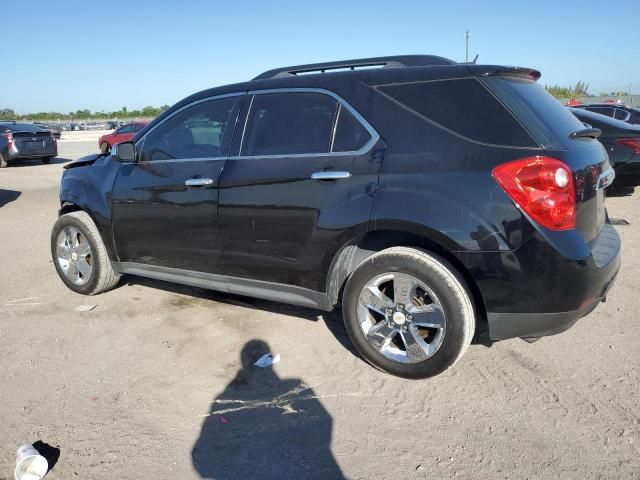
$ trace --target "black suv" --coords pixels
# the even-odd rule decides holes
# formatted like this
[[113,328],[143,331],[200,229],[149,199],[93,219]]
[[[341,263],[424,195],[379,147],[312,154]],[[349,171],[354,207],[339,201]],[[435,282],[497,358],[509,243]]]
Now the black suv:
[[640,124],[640,109],[633,107],[615,103],[599,103],[595,104],[576,105],[572,108],[577,108],[582,109],[610,117],[620,121],[635,125]]
[[438,374],[455,363],[469,346],[477,326],[487,327],[492,340],[520,337],[531,339],[563,331],[598,305],[612,284],[620,265],[620,241],[605,212],[604,189],[614,178],[604,147],[596,140],[597,129],[587,128],[535,82],[541,74],[531,69],[456,63],[437,56],[399,56],[281,68],[267,72],[249,82],[206,90],[184,99],[154,120],[130,142],[119,144],[111,154],[93,155],[66,165],[60,190],[61,210],[50,239],[54,264],[63,282],[76,293],[97,294],[115,286],[121,274],[131,274],[327,310],[340,306],[350,338],[363,357],[379,369],[404,377],[420,378]]

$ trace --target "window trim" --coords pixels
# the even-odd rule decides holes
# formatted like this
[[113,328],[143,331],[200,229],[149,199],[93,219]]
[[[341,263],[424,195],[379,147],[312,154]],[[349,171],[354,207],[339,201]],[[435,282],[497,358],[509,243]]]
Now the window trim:
[[[235,97],[246,96],[248,92],[237,92],[225,94],[215,95],[196,100],[176,110],[152,127],[141,137],[135,142],[136,150],[140,154],[146,141],[147,136],[174,116],[190,107],[209,101]],[[182,159],[169,159],[145,161],[141,160],[137,160],[131,163],[143,164],[165,162],[179,162],[192,161],[215,160],[224,160],[229,158],[227,154],[223,156],[211,157],[198,157]],[[236,117],[232,122],[237,123],[240,111],[236,111]]]
[[[258,159],[281,158],[297,158],[349,156],[363,155],[371,150],[375,144],[379,141],[380,137],[376,130],[372,127],[360,113],[341,97],[332,91],[321,88],[271,88],[273,89],[253,90],[248,91],[246,95],[251,95],[251,102],[249,108],[245,117],[242,132],[242,136],[238,152],[241,152],[244,145],[246,129],[253,105],[253,101],[255,95],[279,93],[315,93],[327,95],[337,101],[339,108],[346,108],[367,131],[370,135],[370,139],[359,149],[354,151],[317,153],[280,154],[268,155],[243,155],[229,156],[227,160]],[[336,124],[332,128],[332,135],[330,146],[332,146],[335,135],[335,130]]]

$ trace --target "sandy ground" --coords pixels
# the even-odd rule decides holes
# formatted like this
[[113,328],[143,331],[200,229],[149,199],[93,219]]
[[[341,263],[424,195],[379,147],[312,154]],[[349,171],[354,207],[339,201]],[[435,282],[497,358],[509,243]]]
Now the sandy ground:
[[[0,480],[13,479],[15,447],[24,442],[41,441],[59,451],[59,459],[46,479],[350,478],[354,479],[527,478],[637,478],[640,474],[640,338],[638,282],[640,226],[639,195],[607,199],[610,215],[627,219],[632,225],[619,227],[623,240],[624,265],[608,301],[566,333],[530,344],[515,339],[491,346],[473,345],[456,367],[435,379],[408,382],[376,371],[352,353],[339,317],[311,310],[127,277],[119,288],[97,297],[84,297],[68,291],[58,279],[49,256],[49,233],[56,216],[58,183],[64,161],[96,150],[95,139],[83,142],[60,142],[60,159],[51,165],[29,162],[0,171],[0,435]],[[282,357],[272,370],[252,367],[248,364],[269,349]],[[94,310],[80,313],[75,308],[95,304]]]

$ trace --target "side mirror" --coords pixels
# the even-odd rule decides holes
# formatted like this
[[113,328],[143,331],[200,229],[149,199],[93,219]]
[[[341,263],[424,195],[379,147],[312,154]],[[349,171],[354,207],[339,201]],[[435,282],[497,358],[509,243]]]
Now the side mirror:
[[114,145],[112,148],[112,156],[120,161],[127,162],[136,162],[136,151],[135,146],[133,142],[124,142]]

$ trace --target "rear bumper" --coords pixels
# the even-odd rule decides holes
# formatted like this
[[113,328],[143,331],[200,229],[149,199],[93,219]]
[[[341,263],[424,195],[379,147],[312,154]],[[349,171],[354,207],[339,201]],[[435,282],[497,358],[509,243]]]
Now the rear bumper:
[[26,159],[35,158],[44,158],[57,156],[58,153],[56,148],[51,149],[33,152],[29,152],[21,151],[10,152],[8,158],[10,160]]
[[620,238],[614,227],[606,223],[599,235],[589,247],[590,255],[585,258],[577,260],[566,258],[540,237],[534,237],[516,252],[483,254],[475,260],[484,264],[484,271],[480,270],[478,264],[469,269],[476,282],[485,303],[490,337],[493,341],[517,337],[534,338],[556,334],[568,329],[579,319],[592,311],[606,296],[614,281],[620,267]]

